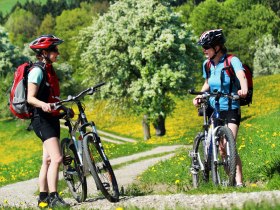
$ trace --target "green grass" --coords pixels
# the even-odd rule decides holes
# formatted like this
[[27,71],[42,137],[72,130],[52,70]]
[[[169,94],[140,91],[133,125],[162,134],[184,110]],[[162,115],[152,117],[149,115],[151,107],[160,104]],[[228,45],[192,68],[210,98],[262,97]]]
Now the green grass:
[[[242,107],[243,114],[242,123],[239,131],[237,147],[243,164],[243,169],[244,181],[247,187],[237,191],[248,191],[271,190],[280,188],[280,126],[279,128],[280,116],[279,85],[280,75],[264,77],[255,79],[255,86],[254,101],[252,107]],[[190,163],[190,159],[187,155],[187,151],[183,151],[173,158],[167,161],[158,164],[150,168],[142,174],[140,186],[148,183],[156,185],[165,185],[173,186],[173,191],[184,191],[188,193],[219,193],[236,191],[236,188],[220,188],[212,187],[211,184],[203,186],[198,189],[192,189],[191,176],[189,171]]]
[[[1,143],[0,152],[0,187],[15,182],[27,180],[33,178],[38,177],[39,171],[41,165],[42,147],[42,143],[40,139],[35,135],[33,131],[27,131],[26,129],[29,124],[29,121],[16,120],[6,119],[2,119],[0,122],[0,145]],[[109,158],[114,158],[122,156],[130,155],[136,153],[148,150],[157,146],[139,142],[131,144],[126,144],[118,145],[104,141],[103,144],[106,153]],[[68,135],[66,129],[62,129],[61,137],[67,137]]]
[[[270,189],[279,189],[280,185],[280,137],[279,118],[280,108],[279,95],[280,89],[279,85],[280,78],[280,74],[254,79],[255,85],[253,103],[250,107],[242,107],[242,123],[239,132],[238,143],[237,147],[243,163],[243,168],[244,180],[247,186],[246,188],[238,189],[238,191],[254,191]],[[0,120],[0,186],[38,176],[41,160],[41,142],[33,133],[25,131],[27,123],[16,120]],[[168,117],[166,121],[167,134],[163,137],[156,137],[153,129],[151,126],[152,139],[146,141],[140,140],[136,143],[119,145],[103,142],[105,150],[110,159],[135,153],[148,150],[158,145],[173,144],[180,144],[191,145],[196,132],[200,130],[202,121],[201,117],[197,117],[197,112],[191,102],[192,96],[186,96],[184,100],[175,98],[177,105],[173,115]],[[191,177],[189,172],[190,160],[186,151],[178,151],[178,154],[173,158],[152,167],[141,176],[141,182],[138,186],[157,185],[170,186],[170,192],[186,192],[194,194],[199,193],[228,192],[235,191],[237,188],[214,188],[210,185],[206,185],[196,190],[191,189]],[[103,112],[106,102],[96,102],[93,107],[91,101],[86,110],[89,118],[94,120],[100,129],[108,130],[121,135],[138,139],[142,138],[141,116],[135,116],[125,113],[118,115],[114,111],[110,112],[107,110]],[[92,114],[94,110],[96,114]]]
[[[17,2],[20,2],[21,4],[26,2],[28,0],[1,0],[0,3],[0,10],[4,15],[8,13]],[[47,1],[45,0],[35,0],[35,1],[44,3]]]

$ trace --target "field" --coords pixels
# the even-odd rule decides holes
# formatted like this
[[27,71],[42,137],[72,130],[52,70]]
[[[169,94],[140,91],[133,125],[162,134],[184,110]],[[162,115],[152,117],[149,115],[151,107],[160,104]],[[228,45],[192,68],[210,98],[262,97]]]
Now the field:
[[[23,3],[27,1],[28,0],[1,0],[0,3],[0,13],[1,11],[4,15],[6,14],[12,9],[13,5],[14,5],[18,2]],[[44,3],[47,1],[45,0],[35,0],[35,2],[40,2]]]
[[[279,116],[280,111],[279,92],[280,94],[279,85],[280,75],[274,75],[254,79],[255,86],[254,91],[253,104],[249,107],[242,107],[242,123],[240,129],[238,141],[238,150],[243,162],[244,179],[247,186],[246,190],[251,191],[256,190],[279,189],[280,185],[280,139]],[[173,114],[166,119],[167,134],[163,137],[156,137],[153,129],[151,126],[152,138],[146,142],[142,140],[141,116],[136,116],[126,113],[116,113],[115,111],[104,109],[106,102],[97,102],[93,104],[91,100],[85,102],[89,119],[94,119],[99,129],[109,131],[113,133],[138,139],[139,142],[135,144],[125,144],[120,146],[110,143],[104,143],[104,147],[110,158],[126,155],[146,150],[158,145],[175,144],[191,145],[194,134],[200,130],[202,119],[197,116],[197,112],[191,102],[192,96],[188,95],[183,99],[176,98],[176,108]],[[28,124],[19,120],[3,119],[0,122],[0,141],[1,145],[0,152],[0,186],[19,181],[37,177],[41,159],[41,143],[33,133],[25,130]],[[191,190],[191,177],[189,172],[190,160],[187,155],[187,151],[179,151],[177,155],[172,159],[154,166],[138,178],[141,182],[137,188],[144,191],[146,185],[167,185],[176,190],[181,191],[187,191],[190,193],[199,193],[203,191]],[[207,186],[201,190],[212,192],[217,190]],[[66,135],[64,130],[62,137]]]

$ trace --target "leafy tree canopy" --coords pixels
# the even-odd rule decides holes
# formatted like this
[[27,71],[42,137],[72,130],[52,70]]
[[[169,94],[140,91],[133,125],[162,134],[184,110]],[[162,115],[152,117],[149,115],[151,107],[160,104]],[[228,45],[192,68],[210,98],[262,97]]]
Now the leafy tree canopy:
[[63,11],[61,15],[56,18],[55,34],[64,40],[64,43],[59,47],[62,60],[67,61],[68,61],[70,57],[73,53],[75,50],[77,46],[76,42],[73,38],[78,35],[80,30],[85,27],[90,25],[92,22],[93,14],[89,12],[91,8],[88,8],[84,7],[82,8],[76,8],[72,10],[67,10]]
[[82,63],[84,64],[85,74],[89,75],[89,81],[107,81],[104,95],[118,101],[124,100],[131,105],[136,112],[147,114],[154,120],[160,115],[165,117],[174,109],[174,103],[169,94],[170,93],[178,94],[184,92],[193,82],[190,77],[195,67],[195,59],[198,58],[198,49],[193,45],[192,34],[190,28],[182,23],[178,15],[174,13],[167,7],[163,5],[157,0],[145,0],[141,1],[133,0],[125,0],[117,2],[111,6],[108,12],[99,18],[97,22],[82,32],[79,48],[84,49],[82,56]]
[[30,38],[30,37],[34,37],[39,26],[40,22],[36,16],[30,12],[27,11],[23,9],[16,9],[9,17],[5,25],[5,27],[9,32],[9,36],[10,38],[12,43],[18,46],[23,47],[23,44],[27,42]]
[[280,72],[280,63],[279,59],[280,55],[280,46],[276,44],[275,40],[272,35],[268,34],[268,35],[263,36],[263,38],[256,41],[256,50],[254,58],[254,76],[268,75],[275,74],[279,74]]

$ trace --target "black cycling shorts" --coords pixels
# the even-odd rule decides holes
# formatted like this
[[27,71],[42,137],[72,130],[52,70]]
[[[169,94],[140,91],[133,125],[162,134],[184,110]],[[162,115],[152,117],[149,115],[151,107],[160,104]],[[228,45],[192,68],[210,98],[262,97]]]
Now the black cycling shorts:
[[54,137],[60,138],[60,127],[59,118],[54,117],[50,118],[46,118],[36,115],[31,121],[31,122],[33,129],[36,134],[42,141],[43,142],[48,139]]
[[235,110],[221,111],[220,112],[220,118],[226,120],[227,123],[231,123],[235,124],[239,126],[240,125],[241,117],[241,113],[240,109],[233,109]]

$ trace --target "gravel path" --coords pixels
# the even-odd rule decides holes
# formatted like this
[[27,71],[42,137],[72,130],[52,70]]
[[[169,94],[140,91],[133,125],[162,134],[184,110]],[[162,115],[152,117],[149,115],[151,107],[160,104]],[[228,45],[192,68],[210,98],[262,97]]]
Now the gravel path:
[[[116,203],[111,203],[105,199],[101,198],[94,199],[90,198],[85,202],[79,205],[73,198],[66,198],[65,200],[71,204],[71,209],[89,209],[114,210],[118,207],[123,207],[136,206],[139,208],[153,208],[159,210],[168,208],[173,209],[177,206],[187,209],[195,209],[210,208],[218,204],[220,204],[216,207],[222,207],[229,210],[234,205],[240,208],[247,201],[258,203],[262,201],[268,201],[271,203],[275,203],[280,197],[280,193],[279,189],[274,191],[243,193],[236,193],[201,195],[174,194],[170,195],[152,195],[132,197],[128,197],[124,196],[120,198],[120,202]],[[155,164],[159,161],[165,160],[173,156],[176,150],[182,146],[179,145],[175,146],[164,146],[158,147],[149,151],[136,154],[130,156],[113,159],[111,161],[111,165],[124,164],[124,166],[114,171],[120,188],[123,187],[126,189],[126,187],[136,181],[138,175],[139,175],[149,167]],[[31,208],[36,207],[37,203],[36,201],[37,197],[34,195],[38,188],[37,186],[38,178],[13,184],[0,188],[0,207],[10,206],[26,208]],[[155,154],[165,153],[166,152],[171,152],[159,157],[151,158],[125,165],[126,162]],[[96,188],[92,178],[90,176],[87,180],[88,182],[89,196],[96,194],[95,188]]]

